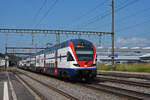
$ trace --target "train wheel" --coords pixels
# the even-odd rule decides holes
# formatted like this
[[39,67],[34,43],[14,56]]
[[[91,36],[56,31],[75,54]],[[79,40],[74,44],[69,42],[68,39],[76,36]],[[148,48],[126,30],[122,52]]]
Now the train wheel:
[[64,80],[68,80],[68,76],[66,72],[63,72],[63,76],[62,74]]
[[78,80],[74,77],[70,77],[69,80],[70,82],[74,83]]

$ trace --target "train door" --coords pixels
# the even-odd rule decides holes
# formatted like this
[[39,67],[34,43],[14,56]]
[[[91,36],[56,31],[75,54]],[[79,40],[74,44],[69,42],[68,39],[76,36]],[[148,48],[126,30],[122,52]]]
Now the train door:
[[44,52],[44,68],[43,72],[46,72],[46,54]]
[[36,61],[37,63],[36,58],[36,54],[35,57],[35,63],[34,61],[35,66],[34,66],[32,71],[36,69]]
[[56,49],[55,54],[55,74],[57,77],[58,71],[58,51]]

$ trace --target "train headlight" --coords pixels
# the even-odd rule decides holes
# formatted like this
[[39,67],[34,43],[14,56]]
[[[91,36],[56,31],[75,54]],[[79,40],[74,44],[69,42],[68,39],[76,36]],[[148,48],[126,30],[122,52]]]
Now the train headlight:
[[97,65],[96,64],[92,64],[93,67]]

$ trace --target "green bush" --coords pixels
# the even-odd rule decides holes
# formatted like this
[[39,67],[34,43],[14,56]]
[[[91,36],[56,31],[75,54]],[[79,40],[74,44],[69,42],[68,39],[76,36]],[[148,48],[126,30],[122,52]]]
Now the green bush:
[[112,66],[110,65],[100,65],[99,67],[98,65],[98,70],[104,70],[108,71],[112,69]]
[[[119,64],[115,65],[115,70],[117,71],[121,71],[134,72],[150,72],[150,64]],[[111,71],[112,70],[112,66],[110,65],[99,65],[98,67],[98,71],[99,70]]]

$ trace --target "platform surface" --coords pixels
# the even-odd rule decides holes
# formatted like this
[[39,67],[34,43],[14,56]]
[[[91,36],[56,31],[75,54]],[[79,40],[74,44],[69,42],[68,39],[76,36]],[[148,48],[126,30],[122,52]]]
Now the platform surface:
[[18,80],[12,72],[8,72],[4,71],[6,72],[2,71],[4,72],[0,72],[0,100],[36,100],[34,96],[29,92],[27,88],[25,88],[25,86],[19,81]]

